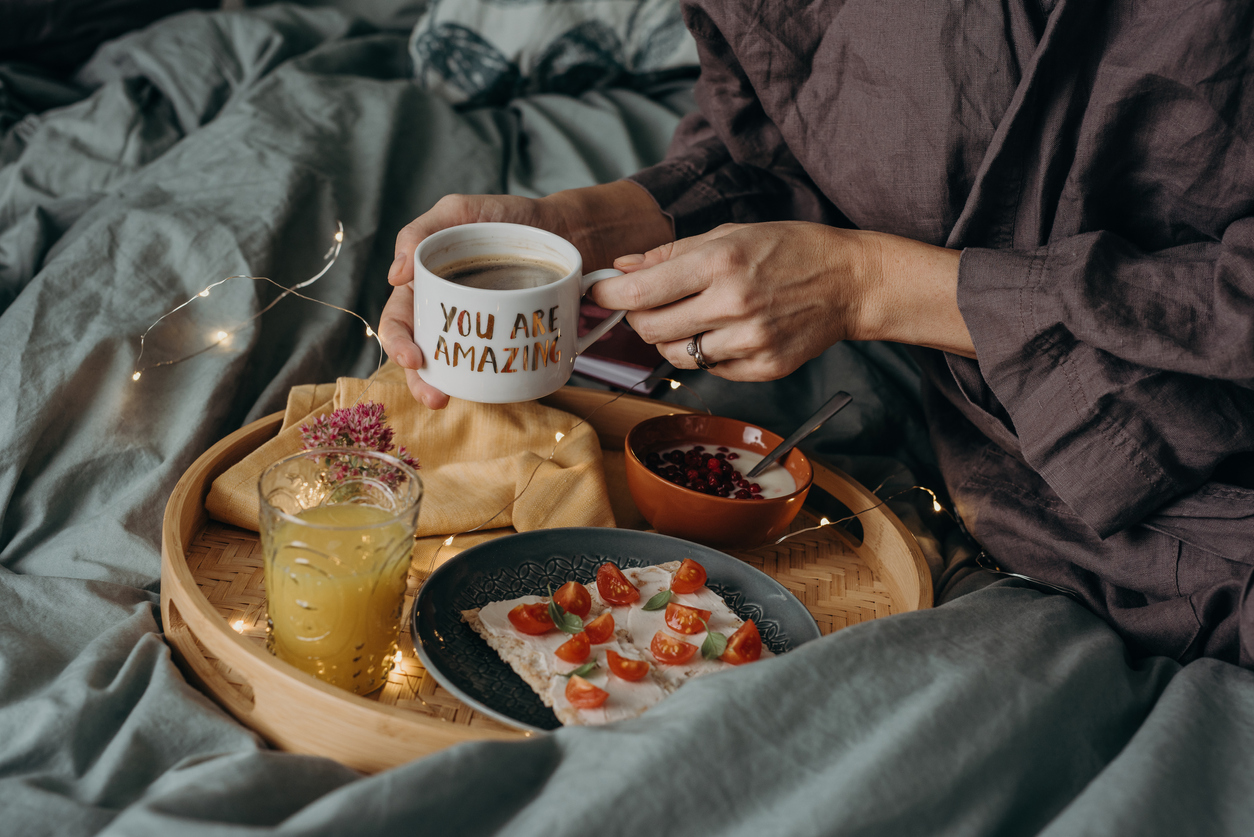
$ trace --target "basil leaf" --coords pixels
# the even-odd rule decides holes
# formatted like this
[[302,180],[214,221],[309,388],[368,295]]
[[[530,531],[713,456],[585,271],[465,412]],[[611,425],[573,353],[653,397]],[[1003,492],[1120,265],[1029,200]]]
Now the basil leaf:
[[725,652],[728,642],[727,637],[721,633],[710,630],[708,623],[705,619],[701,619],[702,623],[706,630],[707,635],[700,649],[703,658],[707,660],[713,660],[719,658]]
[[555,619],[554,624],[560,630],[568,634],[577,634],[583,631],[584,627],[583,622],[577,615],[570,613],[562,613],[560,621]]
[[598,668],[596,661],[590,661],[571,671],[561,675],[568,678],[574,676],[584,677]]
[[719,658],[725,652],[728,642],[727,637],[719,632],[709,631],[700,649],[703,658],[707,660],[713,660]]
[[653,611],[665,608],[670,601],[673,595],[671,590],[667,589],[660,592],[651,597],[642,607],[643,611]]
[[566,612],[552,597],[551,586],[549,590],[550,598],[548,606],[548,613],[554,624],[560,630],[569,634],[577,634],[583,630],[583,621],[574,614]]

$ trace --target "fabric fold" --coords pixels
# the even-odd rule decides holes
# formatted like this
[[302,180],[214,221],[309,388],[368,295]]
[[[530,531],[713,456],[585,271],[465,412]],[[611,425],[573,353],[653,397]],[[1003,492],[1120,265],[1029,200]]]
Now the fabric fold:
[[382,402],[399,444],[420,461],[424,491],[417,535],[423,537],[513,526],[517,531],[572,526],[614,526],[597,434],[592,426],[567,413],[532,402],[490,405],[453,399],[445,410],[432,411],[415,401],[391,363],[374,381],[341,377],[334,386],[325,384],[292,388],[280,433],[214,480],[205,507],[216,520],[256,531],[258,523],[257,479],[267,465],[302,450],[300,427],[316,417],[363,400]]

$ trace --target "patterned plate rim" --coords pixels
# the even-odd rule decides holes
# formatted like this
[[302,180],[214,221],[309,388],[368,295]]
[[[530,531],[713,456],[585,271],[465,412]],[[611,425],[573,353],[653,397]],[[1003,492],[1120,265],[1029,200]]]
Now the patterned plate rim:
[[[596,566],[611,558],[624,567],[647,566],[690,557],[702,563],[710,577],[707,587],[722,596],[741,619],[753,618],[762,633],[764,645],[781,654],[822,635],[813,616],[791,592],[771,576],[728,554],[678,538],[637,530],[584,527],[571,527],[513,534],[470,547],[437,567],[415,596],[411,612],[411,635],[420,661],[439,683],[466,705],[509,726],[533,732],[545,732],[561,727],[555,716],[495,652],[459,618],[461,611],[499,600],[529,594],[544,595],[547,587],[574,577],[585,584],[591,582]],[[462,644],[472,661],[463,667],[456,656],[437,646]],[[493,688],[475,687],[474,680],[494,679]],[[443,589],[458,580],[471,582],[447,593]],[[487,560],[485,568],[474,568],[474,563]]]

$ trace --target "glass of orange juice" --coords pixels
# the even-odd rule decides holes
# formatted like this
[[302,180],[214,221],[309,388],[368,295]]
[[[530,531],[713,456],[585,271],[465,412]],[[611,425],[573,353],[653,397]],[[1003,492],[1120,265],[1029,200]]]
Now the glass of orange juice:
[[393,665],[423,486],[417,471],[390,455],[358,449],[317,449],[290,456],[266,468],[260,479],[260,528],[268,612],[267,648],[277,657],[322,680],[363,695],[382,686]]

